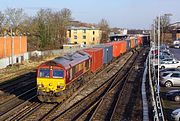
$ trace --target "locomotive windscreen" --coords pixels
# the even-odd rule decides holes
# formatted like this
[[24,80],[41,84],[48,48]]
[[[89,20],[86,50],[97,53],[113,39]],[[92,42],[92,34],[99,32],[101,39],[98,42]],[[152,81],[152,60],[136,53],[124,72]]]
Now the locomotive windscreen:
[[43,77],[48,78],[50,77],[50,70],[49,69],[41,68],[39,72],[39,77]]
[[64,71],[59,69],[53,69],[53,78],[64,78]]

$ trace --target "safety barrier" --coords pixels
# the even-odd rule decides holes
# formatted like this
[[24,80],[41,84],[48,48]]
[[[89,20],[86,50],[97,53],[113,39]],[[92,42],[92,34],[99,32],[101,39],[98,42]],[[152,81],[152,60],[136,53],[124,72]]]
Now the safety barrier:
[[150,60],[151,56],[150,54],[151,50],[149,53],[149,84],[151,89],[152,103],[153,107],[154,111],[153,109],[154,115],[154,121],[165,121],[164,116],[163,109],[162,107],[161,98],[159,94],[159,88],[161,87],[158,87],[157,79],[154,65],[152,68],[151,63],[151,58]]

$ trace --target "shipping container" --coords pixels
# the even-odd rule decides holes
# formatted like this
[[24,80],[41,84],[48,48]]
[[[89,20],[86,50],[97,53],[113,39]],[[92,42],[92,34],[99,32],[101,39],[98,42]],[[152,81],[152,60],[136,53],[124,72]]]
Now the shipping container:
[[0,37],[0,58],[11,57],[12,55],[15,56],[13,55],[18,55],[23,54],[27,52],[27,37],[24,36],[20,37],[14,36],[16,37]]
[[85,52],[92,56],[91,68],[91,72],[93,72],[93,73],[100,69],[103,65],[103,49],[101,48],[88,48],[90,49],[85,49],[84,52]]
[[140,36],[138,36],[138,46],[141,46],[142,44],[142,37]]
[[127,51],[131,49],[131,44],[130,39],[127,39],[126,42],[126,49]]
[[134,37],[132,38],[130,38],[131,46],[131,48],[135,48],[135,41]]
[[119,41],[120,45],[120,53],[123,54],[126,52],[126,43],[127,45],[126,41],[122,40],[124,41]]
[[108,45],[112,45],[113,47],[113,57],[115,57],[115,58],[120,56],[121,52],[120,54],[120,47],[121,45],[119,41],[114,42],[106,43]]
[[113,52],[113,46],[111,45],[99,44],[101,45],[97,45],[93,47],[96,48],[102,48],[103,50],[103,64],[107,64],[107,63],[111,62],[112,58],[113,60],[113,54],[112,56]]

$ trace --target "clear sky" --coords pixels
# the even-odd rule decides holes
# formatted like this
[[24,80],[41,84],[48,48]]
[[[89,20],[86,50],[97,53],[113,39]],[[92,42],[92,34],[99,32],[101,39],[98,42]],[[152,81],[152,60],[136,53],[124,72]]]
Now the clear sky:
[[170,13],[174,15],[170,17],[172,22],[180,21],[180,0],[0,0],[0,11],[4,11],[7,8],[22,8],[30,15],[35,15],[36,11],[37,11],[41,8],[50,8],[54,10],[54,11],[59,10],[63,8],[67,8],[71,10],[72,11],[72,15],[75,20],[92,23],[97,23],[103,18],[104,18],[108,21],[110,26],[113,27],[129,28],[140,29],[149,29],[151,25],[154,18],[158,15],[162,15],[166,13]]

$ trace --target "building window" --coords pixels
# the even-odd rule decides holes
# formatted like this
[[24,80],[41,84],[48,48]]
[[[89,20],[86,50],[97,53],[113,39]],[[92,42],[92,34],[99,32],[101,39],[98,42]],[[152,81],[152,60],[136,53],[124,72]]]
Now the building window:
[[77,39],[77,35],[74,35],[74,39]]
[[93,31],[93,35],[95,35],[95,31]]
[[74,34],[77,34],[77,30],[74,30]]
[[83,33],[86,33],[86,30],[84,28]]
[[83,36],[83,39],[86,39],[86,36]]
[[95,37],[93,37],[93,41],[95,41]]
[[19,63],[19,58],[17,56],[16,61],[16,63]]

